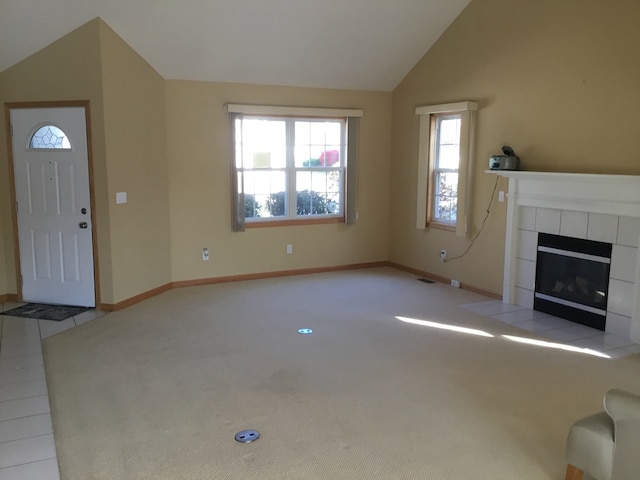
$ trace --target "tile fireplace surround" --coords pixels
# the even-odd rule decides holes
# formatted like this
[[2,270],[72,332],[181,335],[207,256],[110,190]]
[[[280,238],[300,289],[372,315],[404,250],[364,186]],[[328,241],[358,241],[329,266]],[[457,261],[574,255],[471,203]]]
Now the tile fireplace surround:
[[537,246],[539,232],[611,243],[612,247],[606,332],[630,339],[636,343],[640,343],[640,277],[638,256],[640,252],[640,176],[514,171],[487,171],[509,178],[504,269],[503,302],[533,308]]

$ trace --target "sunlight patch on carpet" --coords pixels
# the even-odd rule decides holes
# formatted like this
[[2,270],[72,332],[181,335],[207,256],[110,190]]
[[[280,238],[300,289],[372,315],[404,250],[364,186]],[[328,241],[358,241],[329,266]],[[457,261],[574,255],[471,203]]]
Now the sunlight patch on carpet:
[[406,317],[396,316],[397,319],[403,322],[428,327],[469,334],[486,337],[495,337],[491,334],[480,330],[452,325],[445,324],[423,320],[415,319]]
[[502,335],[502,337],[515,342],[549,348],[559,349],[561,350],[591,355],[603,358],[611,358],[610,356],[600,352],[591,349],[578,347],[570,345],[563,344],[545,341],[527,338],[508,335]]

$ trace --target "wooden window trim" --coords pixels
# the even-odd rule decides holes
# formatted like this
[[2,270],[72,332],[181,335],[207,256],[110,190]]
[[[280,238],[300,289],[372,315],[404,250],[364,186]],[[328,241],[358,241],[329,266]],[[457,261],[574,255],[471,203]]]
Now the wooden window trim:
[[245,229],[291,226],[316,225],[323,224],[332,224],[345,223],[345,219],[343,215],[342,217],[319,217],[295,219],[277,220],[249,221],[245,223]]
[[[417,107],[414,112],[420,117],[419,132],[416,208],[416,228],[422,230],[432,227],[455,232],[456,236],[469,236],[471,228],[471,190],[472,186],[473,158],[475,138],[477,103],[470,101]],[[435,187],[434,183],[432,154],[435,141],[435,114],[448,114],[458,113],[462,115],[460,146],[461,161],[458,171],[459,176],[456,223],[443,222],[433,219],[433,204],[435,200],[432,195]]]

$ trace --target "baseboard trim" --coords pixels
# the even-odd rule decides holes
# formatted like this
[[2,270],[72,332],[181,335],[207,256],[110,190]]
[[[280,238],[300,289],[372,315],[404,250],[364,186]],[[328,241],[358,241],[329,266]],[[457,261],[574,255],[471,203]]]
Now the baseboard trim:
[[[433,280],[439,283],[450,284],[451,282],[451,278],[446,277],[421,270],[393,262],[387,262],[388,266],[403,271]],[[497,293],[488,291],[462,282],[460,288],[495,299],[502,300],[502,295]]]
[[237,275],[220,277],[214,277],[199,279],[172,282],[172,287],[177,288],[195,286],[242,281],[272,278],[290,276],[303,275],[351,270],[372,268],[388,266],[388,262],[382,261],[380,262],[374,262],[336,266],[322,267],[288,270]]
[[381,267],[389,266],[389,263],[385,261],[356,264],[300,269],[278,271],[238,275],[197,279],[172,282],[113,304],[102,303],[99,308],[104,311],[111,312],[123,309],[175,288],[216,284],[250,280],[273,278],[280,277],[342,271]]
[[[383,267],[389,267],[434,280],[439,283],[450,284],[451,279],[443,276],[424,271],[397,263],[386,261],[373,262],[322,267],[318,267],[246,274],[178,281],[172,282],[142,293],[114,304],[101,303],[100,310],[112,312],[126,308],[175,288],[198,286],[252,280],[303,275]],[[503,296],[466,284],[461,284],[461,288],[476,293],[492,298],[501,300]],[[12,297],[12,295],[5,295],[5,297]],[[5,298],[0,295],[0,299]]]
[[0,295],[0,303],[17,302],[18,298],[17,294],[2,294],[4,295]]
[[114,304],[110,304],[100,303],[100,310],[111,312],[117,311],[141,302],[170,290],[173,288],[171,283],[169,283],[153,289],[142,293]]

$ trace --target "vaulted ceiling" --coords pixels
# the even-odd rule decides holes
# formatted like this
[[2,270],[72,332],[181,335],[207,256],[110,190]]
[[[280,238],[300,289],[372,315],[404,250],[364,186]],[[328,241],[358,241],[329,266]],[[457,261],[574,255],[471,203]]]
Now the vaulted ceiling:
[[0,0],[0,72],[10,67],[88,21],[100,17],[165,78],[175,79],[366,90],[392,91],[471,0]]

